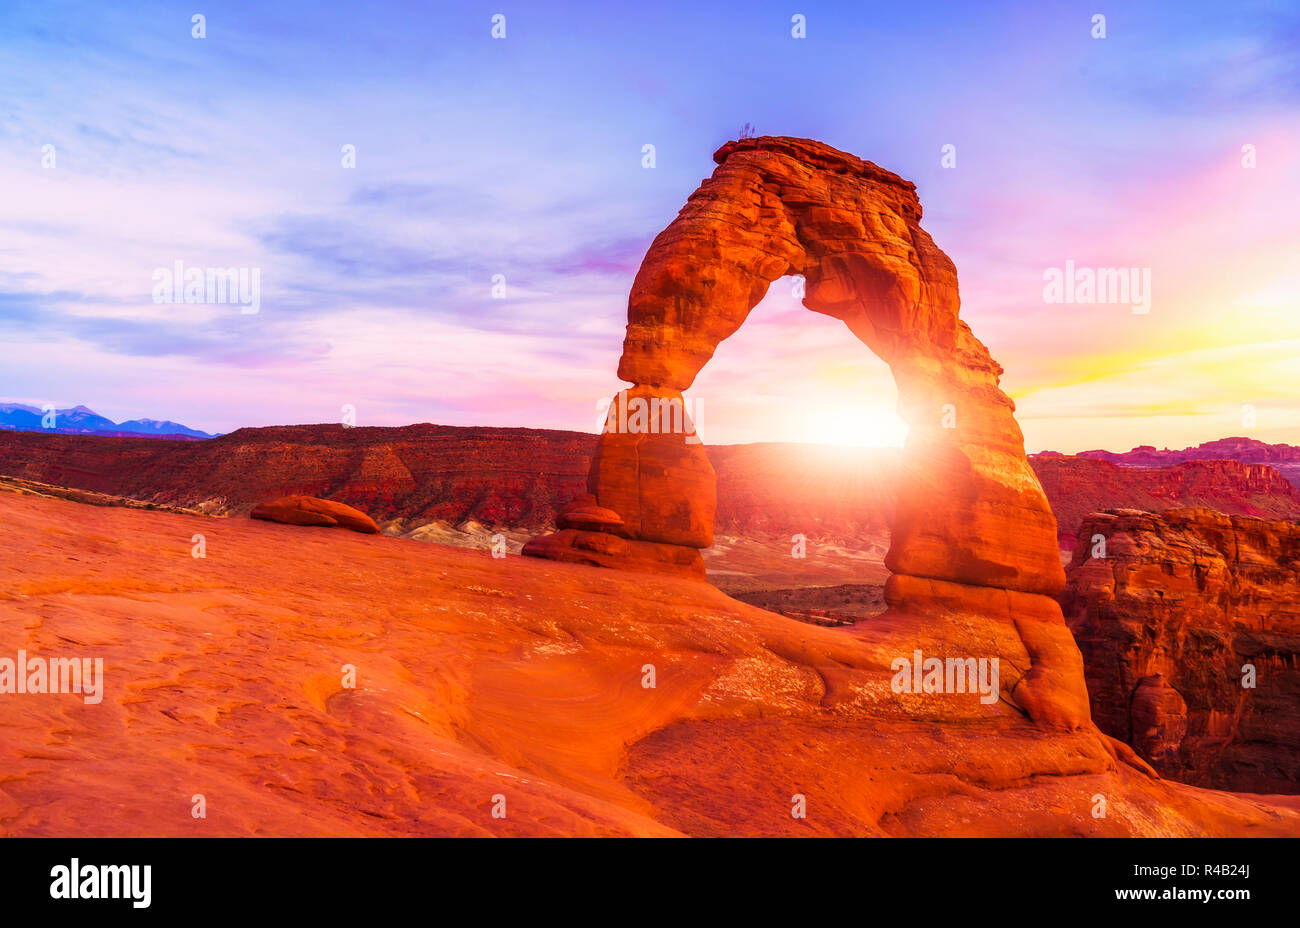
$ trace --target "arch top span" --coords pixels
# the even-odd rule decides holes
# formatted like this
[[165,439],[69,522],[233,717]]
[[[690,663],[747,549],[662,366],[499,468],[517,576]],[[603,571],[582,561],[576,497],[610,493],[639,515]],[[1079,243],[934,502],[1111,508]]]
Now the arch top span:
[[736,331],[775,279],[794,273],[806,277],[806,307],[840,319],[889,363],[901,338],[951,344],[957,335],[957,277],[954,265],[919,226],[922,210],[913,184],[870,162],[810,140],[766,137],[728,142],[713,155],[718,167],[690,197],[674,221],[654,240],[635,279],[629,299],[628,326],[618,376],[628,382],[678,390],[686,390],[721,341]]
[[[816,141],[781,136],[730,141],[714,154],[717,167],[652,243],[631,287],[619,378],[634,385],[614,399],[610,422],[628,422],[626,405],[645,399],[679,401],[720,343],[739,329],[773,281],[793,273],[805,276],[805,307],[842,320],[854,335],[890,365],[898,387],[900,415],[909,427],[887,567],[893,572],[885,595],[892,609],[915,614],[952,613],[956,604],[1003,611],[1014,624],[1031,669],[1014,684],[1019,704],[1038,720],[1074,726],[1089,718],[1080,657],[1052,596],[1064,587],[1055,519],[1027,458],[1011,399],[999,388],[1002,369],[961,319],[956,268],[920,225],[922,210],[913,184],[880,167]],[[716,478],[696,436],[606,427],[593,456],[586,497],[574,511],[602,512],[604,531],[591,531],[590,516],[526,546],[525,553],[571,561],[705,576],[697,550],[712,544]],[[1048,697],[1048,679],[1060,691]]]

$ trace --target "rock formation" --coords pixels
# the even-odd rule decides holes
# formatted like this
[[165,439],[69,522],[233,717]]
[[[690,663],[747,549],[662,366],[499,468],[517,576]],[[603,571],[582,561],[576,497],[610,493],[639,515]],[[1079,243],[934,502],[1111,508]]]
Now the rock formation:
[[252,518],[304,526],[339,527],[366,534],[377,534],[379,529],[370,517],[354,508],[334,501],[299,495],[286,497],[271,502],[260,504],[251,511]]
[[[1080,657],[1052,597],[1064,584],[1053,515],[1025,456],[1012,402],[998,387],[1002,370],[959,317],[956,268],[920,226],[921,210],[914,185],[871,163],[810,140],[766,137],[728,142],[713,156],[718,167],[653,243],[631,287],[626,335],[617,375],[634,386],[616,396],[592,463],[587,487],[601,505],[621,515],[629,538],[656,546],[657,556],[706,547],[713,541],[714,473],[690,423],[678,430],[662,426],[720,342],[736,331],[773,281],[787,275],[804,275],[807,308],[843,320],[850,331],[890,365],[899,389],[899,412],[910,428],[887,567],[893,572],[885,595],[895,613],[924,615],[955,630],[990,623],[1008,632],[1002,660],[1022,671],[1007,687],[1007,697],[1041,724],[1075,728],[1089,723]],[[568,560],[574,539],[549,536],[527,545],[524,553]]]
[[1093,717],[1102,730],[1129,743],[1163,774],[1194,784],[1249,792],[1300,793],[1300,556],[1300,523],[1226,515],[1205,509],[1173,509],[1158,515],[1134,510],[1114,510],[1094,515],[1083,523],[1061,603],[1084,656]]
[[559,528],[604,532],[617,535],[625,534],[625,524],[621,516],[612,510],[599,506],[593,494],[581,494],[558,518]]

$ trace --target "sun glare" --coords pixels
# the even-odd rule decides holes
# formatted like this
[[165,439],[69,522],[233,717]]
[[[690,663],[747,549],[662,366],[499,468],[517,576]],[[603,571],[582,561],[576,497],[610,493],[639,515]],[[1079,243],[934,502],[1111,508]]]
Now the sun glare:
[[826,407],[810,411],[797,425],[803,442],[851,447],[902,447],[909,429],[894,410],[863,405],[859,407]]

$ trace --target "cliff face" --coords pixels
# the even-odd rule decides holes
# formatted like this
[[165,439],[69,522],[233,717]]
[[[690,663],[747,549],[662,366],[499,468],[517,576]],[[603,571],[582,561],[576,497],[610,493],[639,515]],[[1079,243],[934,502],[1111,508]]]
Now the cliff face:
[[[174,443],[145,439],[29,433],[0,434],[0,473],[58,485],[224,514],[246,515],[256,504],[293,494],[328,498],[356,507],[381,522],[401,518],[410,526],[437,520],[526,529],[553,527],[563,506],[586,489],[587,471],[597,436],[569,431],[415,425],[393,428],[344,428],[333,424],[244,429],[209,441]],[[841,541],[888,538],[900,455],[896,449],[846,449],[774,444],[711,446],[707,451],[719,477],[717,528],[727,534],[787,535],[795,531]]]
[[1300,518],[1300,491],[1272,466],[1263,464],[1247,464],[1234,460],[1198,460],[1158,467],[1129,466],[1083,457],[1037,456],[1030,460],[1057,516],[1060,545],[1066,550],[1073,550],[1079,526],[1091,513],[1119,507],[1156,511],[1172,508],[1207,508],[1228,514],[1289,519]]
[[1089,516],[1082,525],[1062,598],[1063,610],[1083,654],[1094,721],[1107,733],[1129,743],[1163,774],[1193,784],[1250,792],[1300,793],[1300,523],[1228,515],[1203,509],[1174,509],[1158,515],[1132,510],[1114,510]]
[[593,436],[572,432],[502,428],[461,428],[418,424],[399,428],[345,428],[334,424],[246,429],[204,442],[165,443],[150,439],[124,439],[25,433],[0,435],[0,472],[35,480],[226,514],[247,514],[256,504],[290,495],[321,496],[356,507],[380,522],[401,517],[414,525],[439,519],[454,523],[470,519],[489,525],[544,526],[553,523],[557,509],[584,489]]
[[[467,519],[491,526],[525,529],[551,528],[564,504],[586,489],[586,475],[596,436],[568,431],[422,425],[346,429],[334,424],[245,429],[208,441],[182,442],[35,433],[0,433],[0,473],[57,485],[220,513],[247,514],[256,504],[292,494],[330,498],[361,509],[380,521],[401,518],[412,526],[438,519],[457,524]],[[729,535],[779,536],[795,532],[839,542],[880,541],[892,526],[901,453],[898,449],[857,449],[765,443],[707,447],[718,480],[716,530]],[[1078,524],[1091,512],[1120,507],[1153,510],[1191,506],[1244,515],[1300,519],[1300,493],[1268,466],[1206,460],[1161,468],[1124,467],[1098,460],[1040,455],[1030,460],[1058,519],[1060,544],[1072,550]]]
[[1103,450],[1080,451],[1079,457],[1095,458],[1133,466],[1156,467],[1193,460],[1230,459],[1253,463],[1273,462],[1280,463],[1300,463],[1300,447],[1287,444],[1271,444],[1244,437],[1229,437],[1178,450],[1157,449],[1153,446],[1139,446],[1127,452],[1114,452]]
[[783,535],[788,542],[789,532],[799,531],[811,538],[823,537],[840,541],[881,540],[887,542],[894,515],[897,481],[903,464],[900,449],[843,449],[771,443],[708,447],[708,453],[718,479],[717,527],[731,535]]

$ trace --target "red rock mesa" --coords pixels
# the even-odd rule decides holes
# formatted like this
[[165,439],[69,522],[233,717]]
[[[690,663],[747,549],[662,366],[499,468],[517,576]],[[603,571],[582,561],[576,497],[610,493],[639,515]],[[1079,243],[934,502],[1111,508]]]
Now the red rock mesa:
[[[1064,586],[1055,519],[1025,455],[1012,401],[998,387],[1002,370],[959,317],[956,268],[919,225],[921,210],[914,185],[873,164],[814,141],[766,136],[729,142],[713,156],[719,167],[691,196],[677,218],[655,239],[632,285],[619,377],[634,386],[614,399],[612,421],[622,421],[622,404],[648,400],[678,403],[719,343],[737,330],[774,280],[794,273],[806,277],[806,307],[844,321],[852,333],[890,365],[898,385],[900,414],[910,428],[887,567],[893,572],[885,596],[893,611],[941,618],[983,654],[991,641],[969,631],[992,622],[1011,634],[999,639],[1004,664],[1024,670],[1011,687],[1010,698],[1040,724],[1073,728],[1090,722],[1081,659],[1053,597]],[[559,560],[661,569],[667,563],[702,576],[697,551],[712,544],[716,478],[704,449],[692,434],[606,427],[592,461],[587,485],[599,505],[623,518],[620,533],[567,529],[529,543],[524,553]]]
[[1081,523],[1095,512],[1123,508],[1157,512],[1174,508],[1214,509],[1227,514],[1290,519],[1300,518],[1300,491],[1272,466],[1230,460],[1191,460],[1161,467],[1129,466],[1081,457],[1037,455],[1029,459],[1049,499],[1057,521],[1061,549],[1073,552]]

